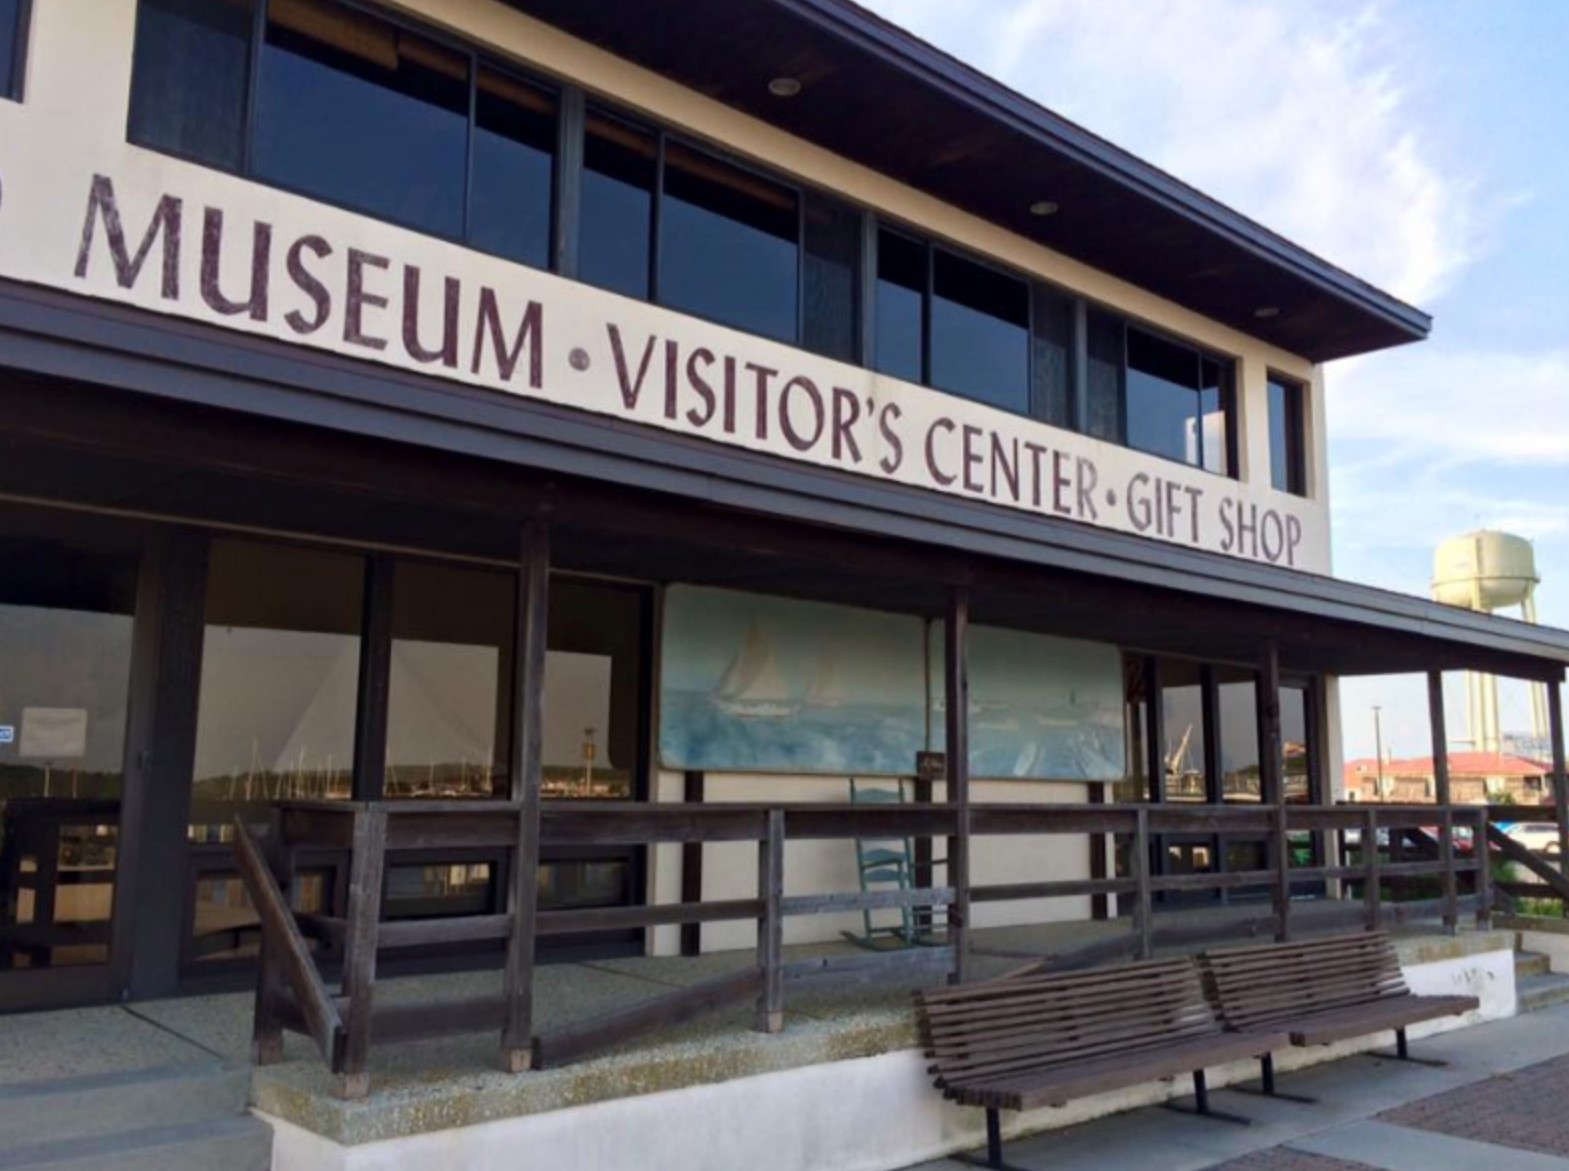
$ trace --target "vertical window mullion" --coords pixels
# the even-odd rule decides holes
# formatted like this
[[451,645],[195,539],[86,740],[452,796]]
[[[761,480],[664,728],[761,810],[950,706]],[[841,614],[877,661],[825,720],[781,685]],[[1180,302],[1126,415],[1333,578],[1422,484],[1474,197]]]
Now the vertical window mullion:
[[932,300],[934,293],[935,259],[935,248],[927,240],[924,245],[925,266],[921,305],[921,381],[923,385],[930,385],[932,380]]
[[660,265],[663,229],[666,155],[668,135],[661,129],[656,132],[656,161],[650,215],[649,294],[650,302],[657,305],[662,303],[660,283]]
[[461,228],[461,240],[469,242],[472,209],[475,144],[477,129],[478,77],[479,67],[477,55],[471,51],[467,55],[469,66],[469,82],[467,128],[465,148],[463,209]]
[[270,0],[254,0],[252,43],[250,49],[245,103],[242,117],[241,138],[241,174],[248,176],[253,173],[253,147],[260,88],[261,62],[266,32],[268,12]]
[[578,86],[563,87],[558,98],[558,128],[553,189],[551,268],[561,275],[576,279],[579,269],[580,234],[586,125],[586,94]]
[[806,305],[805,301],[807,253],[807,232],[806,228],[807,202],[804,192],[798,187],[792,187],[796,194],[797,213],[796,222],[796,323],[794,343],[798,346],[804,345],[806,334]]
[[857,363],[869,369],[875,369],[876,343],[876,316],[878,308],[879,271],[878,218],[869,211],[863,210],[861,214],[861,282],[858,291],[860,316],[857,343]]

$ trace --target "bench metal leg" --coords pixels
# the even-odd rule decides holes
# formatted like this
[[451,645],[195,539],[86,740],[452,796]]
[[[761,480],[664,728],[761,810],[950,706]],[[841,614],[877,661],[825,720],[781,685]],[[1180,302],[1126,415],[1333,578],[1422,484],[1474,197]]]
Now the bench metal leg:
[[1247,1117],[1223,1111],[1215,1110],[1210,1107],[1205,1071],[1197,1070],[1193,1072],[1194,1098],[1194,1105],[1190,1107],[1173,1101],[1162,1103],[1164,1108],[1178,1112],[1192,1114],[1219,1121],[1246,1126],[1252,1125],[1252,1120]]
[[1411,1064],[1437,1068],[1446,1068],[1449,1064],[1448,1060],[1412,1056],[1409,1051],[1406,1029],[1403,1027],[1396,1030],[1396,1051],[1392,1053],[1385,1051],[1369,1051],[1370,1056],[1397,1060]]
[[1307,1104],[1317,1104],[1319,1100],[1312,1097],[1277,1091],[1275,1072],[1272,1054],[1265,1054],[1260,1058],[1261,1068],[1261,1085],[1256,1087],[1242,1082],[1227,1087],[1237,1092],[1265,1096],[1279,1100]]
[[1000,1120],[1000,1112],[994,1108],[987,1108],[986,1113],[987,1145],[985,1156],[962,1153],[951,1156],[952,1160],[971,1166],[985,1168],[989,1171],[1026,1171],[1004,1161],[1002,1153],[1002,1140]]

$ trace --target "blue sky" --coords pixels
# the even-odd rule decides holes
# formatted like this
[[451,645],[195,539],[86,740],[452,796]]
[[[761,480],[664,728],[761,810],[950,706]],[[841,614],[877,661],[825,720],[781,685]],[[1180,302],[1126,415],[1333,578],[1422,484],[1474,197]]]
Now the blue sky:
[[[1569,3],[1526,0],[1386,0],[1374,3],[1259,0],[869,0],[875,10],[1068,117],[1435,316],[1431,341],[1327,368],[1336,574],[1404,592],[1426,593],[1436,543],[1475,527],[1502,527],[1534,540],[1543,583],[1537,599],[1542,621],[1569,627],[1569,154],[1561,149],[1569,119],[1569,77],[1561,50],[1569,41]],[[1347,755],[1372,755],[1372,704],[1383,705],[1384,744],[1400,755],[1428,752],[1425,693],[1419,680],[1347,681],[1342,704]],[[1524,690],[1505,687],[1501,700],[1505,728],[1527,730]],[[1456,678],[1450,681],[1452,736],[1464,725]]]

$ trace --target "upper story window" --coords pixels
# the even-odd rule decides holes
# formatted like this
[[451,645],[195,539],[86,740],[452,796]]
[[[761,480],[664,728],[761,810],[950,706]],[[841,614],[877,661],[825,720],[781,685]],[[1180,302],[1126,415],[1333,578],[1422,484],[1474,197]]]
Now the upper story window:
[[25,31],[29,0],[0,0],[0,98],[15,98],[20,96],[26,38]]
[[549,263],[556,125],[553,93],[479,61],[470,53],[329,0],[140,0],[130,115],[130,140],[246,175],[537,266]]
[[679,143],[668,143],[665,151],[660,219],[658,282],[659,301],[669,307],[784,341],[797,341],[799,319],[800,205],[798,192]]
[[[1233,363],[1145,329],[1040,282],[877,220],[865,210],[726,157],[603,106],[589,105],[487,61],[471,49],[339,0],[139,0],[128,137],[139,144],[259,180],[676,310],[1218,474],[1236,475]],[[1302,388],[1273,379],[1269,415],[1274,483],[1298,494],[1305,490]],[[574,159],[582,155],[575,174],[557,176],[558,158]],[[29,0],[0,0],[0,16],[15,12]]]
[[873,364],[879,371],[1063,426],[1071,421],[1072,302],[1037,284],[885,226],[878,231]]
[[1301,495],[1307,494],[1305,395],[1304,387],[1299,383],[1271,374],[1268,383],[1268,421],[1270,445],[1270,471],[1272,487],[1280,491]]
[[593,107],[586,116],[578,223],[577,277],[589,283],[847,361],[858,361],[857,325],[860,278],[860,213],[830,198],[801,189]]
[[1182,343],[1142,330],[1108,313],[1091,312],[1087,326],[1088,373],[1086,433],[1225,476],[1235,474],[1233,364]]

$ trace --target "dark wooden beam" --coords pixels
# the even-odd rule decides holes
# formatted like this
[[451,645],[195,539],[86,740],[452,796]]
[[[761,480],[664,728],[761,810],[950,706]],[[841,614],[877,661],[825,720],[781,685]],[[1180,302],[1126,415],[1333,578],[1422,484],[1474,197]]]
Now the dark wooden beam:
[[182,912],[187,906],[187,826],[190,818],[205,620],[207,539],[195,530],[178,528],[161,531],[145,548],[138,579],[126,734],[123,796],[110,953],[115,975],[116,992],[140,999],[172,995],[177,989],[187,923]]
[[1277,939],[1285,941],[1290,939],[1291,888],[1290,851],[1283,771],[1284,753],[1280,701],[1280,673],[1278,652],[1271,643],[1264,649],[1256,679],[1255,692],[1259,741],[1261,800],[1274,808],[1275,818],[1271,841],[1274,853],[1273,901],[1278,926]]
[[537,519],[524,524],[520,541],[514,655],[517,673],[514,685],[515,709],[510,767],[512,800],[518,804],[516,847],[512,862],[508,909],[514,921],[507,947],[505,974],[506,1013],[502,1041],[504,1067],[518,1073],[528,1069],[533,1057],[532,1032],[542,785],[543,704],[549,601],[550,532],[545,521]]
[[949,934],[953,950],[952,983],[964,983],[969,975],[971,813],[969,786],[969,686],[967,654],[969,614],[968,589],[956,585],[951,591],[945,627],[944,685],[945,701],[945,749],[947,772],[947,801],[954,811],[955,821],[948,848],[949,884],[955,892],[955,901],[948,913]]
[[354,754],[353,794],[357,801],[378,801],[385,796],[385,787],[391,666],[393,600],[395,563],[389,556],[375,556],[367,561],[363,598],[359,677]]
[[[700,841],[683,844],[681,851],[682,873],[681,900],[685,903],[696,903],[702,901],[704,846]],[[680,931],[680,951],[682,956],[695,956],[701,953],[701,922],[682,923]],[[702,771],[687,771],[684,775],[684,802],[690,805],[701,805],[705,798],[705,777]]]
[[1445,934],[1453,934],[1458,930],[1457,883],[1453,863],[1454,854],[1452,808],[1452,790],[1448,756],[1448,741],[1442,671],[1429,671],[1427,678],[1428,701],[1434,766],[1435,800],[1440,807],[1440,856],[1445,866],[1443,878],[1445,907],[1444,926]]
[[[1566,765],[1565,723],[1562,696],[1562,685],[1555,681],[1546,684],[1552,763],[1551,783],[1558,829],[1560,859],[1569,858],[1569,770]],[[1569,917],[1569,903],[1566,903],[1565,914]]]

